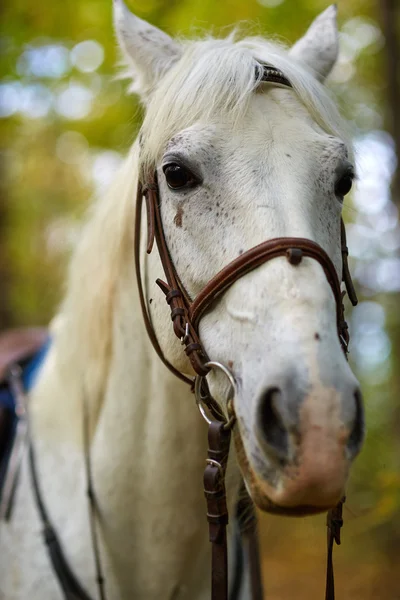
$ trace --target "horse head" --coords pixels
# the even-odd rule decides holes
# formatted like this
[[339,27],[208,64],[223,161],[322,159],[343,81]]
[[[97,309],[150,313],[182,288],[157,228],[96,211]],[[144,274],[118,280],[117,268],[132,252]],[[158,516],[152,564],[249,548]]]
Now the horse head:
[[[351,147],[345,125],[323,84],[337,59],[338,41],[335,6],[326,9],[291,49],[257,38],[190,41],[177,41],[130,13],[121,0],[115,0],[114,9],[117,35],[133,80],[132,90],[138,92],[146,110],[139,138],[140,171],[143,184],[156,172],[163,230],[170,258],[189,297],[194,300],[207,283],[230,262],[266,240],[291,237],[304,238],[319,245],[330,258],[338,278],[342,280],[341,213],[344,197],[350,190],[354,176]],[[261,509],[296,515],[323,511],[335,505],[343,494],[351,464],[361,447],[364,433],[362,400],[358,384],[341,349],[336,320],[337,302],[321,263],[307,255],[296,265],[279,255],[238,278],[204,313],[199,324],[199,335],[208,357],[228,367],[236,380],[234,404],[237,422],[234,435],[238,462],[251,497]],[[164,296],[154,282],[163,273],[157,252],[151,253],[146,265],[147,300],[153,326],[165,357],[181,372],[192,374],[190,363],[173,334]],[[222,373],[214,371],[207,376],[210,392],[222,407],[226,404],[228,385]],[[262,71],[272,67],[290,82],[290,87],[262,79]]]

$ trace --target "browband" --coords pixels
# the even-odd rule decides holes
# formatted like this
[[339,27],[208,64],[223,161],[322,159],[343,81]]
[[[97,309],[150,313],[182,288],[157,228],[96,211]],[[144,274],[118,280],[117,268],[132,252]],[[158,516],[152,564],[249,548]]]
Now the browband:
[[291,83],[283,73],[282,71],[275,67],[267,65],[263,65],[256,68],[256,77],[258,80],[259,76],[260,70],[262,70],[262,75],[259,81],[265,82],[269,82],[273,83],[287,87],[292,87]]

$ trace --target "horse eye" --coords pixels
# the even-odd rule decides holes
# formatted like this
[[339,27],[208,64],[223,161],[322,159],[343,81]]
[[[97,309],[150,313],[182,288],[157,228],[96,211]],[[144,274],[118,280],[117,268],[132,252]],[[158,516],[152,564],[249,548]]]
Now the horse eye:
[[187,186],[192,185],[196,183],[193,175],[184,167],[175,163],[167,165],[163,168],[167,183],[170,188],[174,190],[180,189]]
[[346,196],[350,191],[352,187],[353,183],[353,175],[349,173],[347,173],[343,176],[342,176],[336,184],[335,188],[335,192],[337,196],[342,197]]

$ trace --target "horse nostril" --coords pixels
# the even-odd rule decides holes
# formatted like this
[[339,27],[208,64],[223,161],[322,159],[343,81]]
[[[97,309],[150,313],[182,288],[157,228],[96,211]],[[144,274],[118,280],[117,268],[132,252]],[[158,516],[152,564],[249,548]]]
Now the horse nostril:
[[364,417],[363,402],[361,392],[357,389],[354,394],[355,403],[356,407],[354,423],[349,437],[347,443],[347,447],[350,453],[352,458],[360,451],[364,436]]
[[268,445],[278,456],[282,460],[286,461],[288,453],[288,439],[287,432],[281,417],[277,403],[278,403],[282,395],[280,389],[276,387],[271,387],[261,394],[259,404],[258,414],[259,420],[259,429],[264,439]]

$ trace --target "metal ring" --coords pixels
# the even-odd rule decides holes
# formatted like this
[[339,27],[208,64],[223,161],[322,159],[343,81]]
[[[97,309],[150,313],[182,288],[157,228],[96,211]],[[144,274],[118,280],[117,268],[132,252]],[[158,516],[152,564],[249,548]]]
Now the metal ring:
[[189,324],[187,321],[185,328],[185,334],[180,338],[181,344],[181,345],[185,345],[187,343],[189,336]]
[[[208,361],[204,366],[210,369],[216,369],[222,371],[226,376],[230,384],[230,392],[228,396],[228,401],[227,405],[229,418],[225,420],[224,430],[232,428],[236,420],[236,417],[233,410],[233,399],[236,393],[236,383],[232,374],[227,367],[220,363],[215,361]],[[195,393],[196,403],[202,416],[209,426],[213,422],[208,416],[203,405],[204,399],[201,394],[201,385],[203,378],[202,376],[197,376],[195,382]]]

